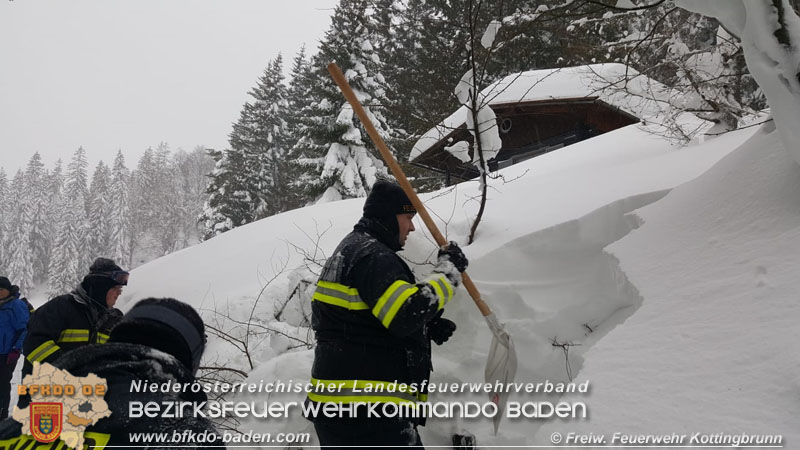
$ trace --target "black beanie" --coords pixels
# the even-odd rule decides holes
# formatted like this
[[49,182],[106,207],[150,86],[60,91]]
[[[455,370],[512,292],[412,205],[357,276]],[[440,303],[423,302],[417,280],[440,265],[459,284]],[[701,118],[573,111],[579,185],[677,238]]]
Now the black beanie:
[[13,290],[13,286],[9,279],[7,277],[1,276],[0,277],[0,288],[5,289],[11,291]]
[[187,304],[172,298],[148,298],[138,302],[123,318],[121,322],[112,330],[109,341],[133,343],[148,346],[172,355],[195,374],[197,370],[205,347],[205,336],[204,323],[194,308]]
[[380,219],[398,214],[412,213],[416,213],[416,209],[400,186],[393,182],[383,180],[379,180],[373,186],[371,191],[366,200],[363,210],[364,217]]
[[121,267],[116,264],[114,260],[101,257],[97,257],[89,268],[89,274],[105,274],[117,271],[124,271]]

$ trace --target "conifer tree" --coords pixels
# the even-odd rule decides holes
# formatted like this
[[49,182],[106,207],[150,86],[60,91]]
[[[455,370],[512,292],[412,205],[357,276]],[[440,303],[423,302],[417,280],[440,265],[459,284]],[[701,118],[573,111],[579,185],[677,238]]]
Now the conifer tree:
[[293,60],[287,97],[288,107],[286,118],[287,122],[288,144],[286,159],[288,163],[286,169],[288,182],[287,199],[289,209],[304,206],[314,199],[308,196],[308,192],[300,181],[301,175],[308,167],[299,163],[303,154],[301,146],[297,145],[307,133],[307,125],[303,119],[302,112],[308,110],[312,103],[311,93],[313,82],[310,62],[306,56],[306,49],[304,45]]
[[111,248],[111,220],[110,218],[112,206],[110,202],[110,171],[104,162],[100,161],[96,167],[91,182],[87,201],[89,206],[88,222],[90,229],[87,239],[89,255],[91,259],[102,256],[105,257],[110,254]]
[[132,220],[128,236],[129,250],[133,256],[156,219],[157,212],[154,207],[153,200],[158,173],[155,161],[155,154],[152,148],[148,148],[139,159],[136,170],[131,175],[130,199]]
[[230,151],[242,153],[247,171],[238,175],[244,177],[243,184],[249,187],[249,196],[255,201],[251,208],[252,221],[287,210],[285,195],[287,181],[286,176],[286,148],[288,136],[287,123],[285,118],[287,111],[287,91],[283,81],[283,58],[279,54],[276,59],[270,62],[255,86],[249,93],[252,100],[245,104],[230,136]]
[[210,182],[207,189],[208,199],[204,206],[204,210],[200,218],[204,225],[204,240],[215,236],[247,223],[250,217],[252,199],[247,188],[237,174],[245,170],[243,155],[238,152],[209,150],[209,155],[215,160],[215,167],[210,176]]
[[25,226],[28,231],[28,243],[32,266],[30,269],[33,275],[33,281],[38,282],[46,279],[51,246],[51,236],[47,225],[51,222],[49,212],[49,202],[47,173],[38,152],[31,157],[25,172],[23,197],[25,205],[21,212]]
[[363,104],[374,125],[385,140],[391,138],[391,129],[387,126],[382,110],[385,99],[385,91],[381,85],[385,80],[380,71],[380,59],[373,43],[378,37],[372,30],[373,13],[368,0],[341,0],[332,17],[332,24],[320,45],[320,51],[312,60],[311,77],[313,81],[309,94],[314,101],[300,112],[305,129],[304,135],[296,145],[300,163],[305,166],[305,172],[297,179],[300,185],[306,186],[308,196],[326,201],[365,196],[378,177],[386,177],[388,172],[359,122],[331,79],[327,71],[327,64],[332,61],[338,64]]
[[270,62],[255,86],[249,93],[252,99],[243,106],[239,120],[235,123],[229,141],[231,148],[212,154],[216,162],[215,170],[210,175],[211,181],[208,188],[209,199],[201,218],[205,225],[207,238],[241,225],[290,209],[294,203],[289,192],[290,176],[287,149],[289,142],[289,134],[287,120],[287,91],[283,81],[283,67],[281,55]]
[[58,223],[58,228],[50,260],[49,277],[49,295],[57,295],[70,290],[78,283],[90,263],[87,248],[86,231],[88,227],[86,218],[87,176],[86,172],[87,164],[84,149],[78,148],[68,166],[66,179],[63,192],[64,205]]
[[214,168],[214,163],[204,147],[199,146],[190,152],[179,150],[174,156],[175,165],[180,175],[181,183],[180,190],[183,203],[182,211],[183,215],[181,225],[181,239],[178,246],[182,248],[188,247],[192,241],[196,241],[202,237],[202,231],[197,218],[203,213],[203,206],[206,199],[205,191],[208,184],[208,176]]
[[8,276],[15,284],[19,286],[22,292],[27,292],[34,286],[33,257],[30,242],[30,225],[31,215],[26,212],[26,203],[29,196],[26,190],[24,173],[20,169],[13,178],[10,190],[10,199],[8,212],[10,221],[8,234],[6,237],[5,246]]
[[128,236],[130,230],[129,193],[129,181],[130,173],[126,166],[122,152],[118,150],[111,173],[111,183],[109,191],[110,206],[109,217],[110,232],[109,237],[109,254],[113,259],[126,267],[130,267],[132,258]]
[[180,174],[176,167],[167,144],[162,142],[157,148],[154,157],[156,171],[152,194],[148,196],[150,198],[149,209],[152,213],[151,228],[154,232],[160,254],[167,254],[175,250],[180,239],[181,225],[184,213],[184,204],[180,184]]

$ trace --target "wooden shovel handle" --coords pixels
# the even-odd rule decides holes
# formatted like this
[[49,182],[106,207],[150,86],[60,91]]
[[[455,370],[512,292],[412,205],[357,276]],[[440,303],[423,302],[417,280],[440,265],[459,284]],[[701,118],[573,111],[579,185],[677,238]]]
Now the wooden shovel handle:
[[[368,134],[380,152],[382,156],[400,185],[413,204],[421,218],[439,246],[444,246],[448,244],[415,192],[398,163],[372,123],[346,79],[344,75],[335,63],[330,63],[327,67],[332,77],[364,126]],[[465,271],[462,275],[463,283],[482,315],[487,316],[491,314],[491,308],[481,299],[479,291]]]

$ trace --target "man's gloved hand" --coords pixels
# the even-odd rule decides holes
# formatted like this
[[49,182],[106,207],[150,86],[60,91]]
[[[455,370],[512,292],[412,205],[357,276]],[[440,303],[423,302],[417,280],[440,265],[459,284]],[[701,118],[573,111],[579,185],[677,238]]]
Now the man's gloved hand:
[[468,266],[468,260],[456,242],[451,241],[445,246],[440,249],[438,255],[439,261],[446,260],[452,262],[459,272],[464,272]]
[[439,250],[438,257],[438,261],[433,272],[438,272],[445,275],[454,287],[459,287],[461,280],[461,274],[466,268],[468,264],[468,260],[456,243],[451,241],[450,243]]
[[16,366],[16,364],[20,356],[21,351],[18,349],[12,349],[8,354],[7,356],[6,363],[8,366]]
[[454,322],[444,318],[442,316],[444,310],[440,310],[437,314],[428,324],[429,337],[438,345],[441,345],[450,338],[457,327]]

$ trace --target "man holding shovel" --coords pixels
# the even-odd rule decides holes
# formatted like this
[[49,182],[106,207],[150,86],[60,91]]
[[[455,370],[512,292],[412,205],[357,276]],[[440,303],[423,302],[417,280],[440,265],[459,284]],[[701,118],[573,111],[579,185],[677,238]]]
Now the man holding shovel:
[[415,229],[412,220],[417,210],[398,184],[378,180],[365,202],[363,217],[339,245],[324,267],[312,300],[312,326],[316,333],[317,343],[312,371],[312,389],[306,401],[321,408],[309,418],[314,422],[321,446],[340,448],[355,446],[422,446],[416,426],[424,425],[425,417],[387,417],[384,411],[414,410],[416,403],[427,400],[426,386],[431,372],[431,340],[440,345],[449,339],[457,325],[441,316],[445,305],[453,296],[468,262],[460,248],[452,242],[440,250],[437,263],[430,275],[418,283],[407,264],[395,253],[402,249],[409,233]]

